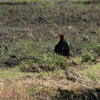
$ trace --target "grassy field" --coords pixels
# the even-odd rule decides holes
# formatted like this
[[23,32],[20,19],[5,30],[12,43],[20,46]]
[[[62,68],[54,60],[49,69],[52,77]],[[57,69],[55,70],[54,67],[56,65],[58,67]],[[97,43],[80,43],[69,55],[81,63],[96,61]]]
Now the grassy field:
[[[3,99],[10,100],[86,100],[100,100],[100,3],[80,2],[74,2],[71,0],[69,2],[63,3],[63,1],[43,0],[45,1],[38,0],[30,0],[28,1],[24,0],[20,1],[16,0],[17,4],[14,5],[7,3],[0,4],[0,100],[5,100]],[[59,41],[59,34],[65,34],[65,38],[70,44],[70,58],[68,59],[65,57],[55,54],[54,51],[55,46]],[[19,3],[24,1],[29,4]],[[9,2],[7,0],[2,0],[2,2]],[[39,4],[34,3],[34,2],[39,2]],[[29,3],[30,1],[35,1],[31,3]]]

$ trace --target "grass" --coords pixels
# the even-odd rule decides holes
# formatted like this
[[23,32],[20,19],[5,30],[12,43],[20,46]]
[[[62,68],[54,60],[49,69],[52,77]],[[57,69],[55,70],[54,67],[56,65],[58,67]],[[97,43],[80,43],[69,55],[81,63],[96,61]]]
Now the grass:
[[38,58],[36,62],[33,61],[35,60],[30,60],[27,62],[21,62],[23,63],[19,65],[22,72],[23,71],[30,71],[33,72],[31,71],[35,72],[33,71],[39,72],[43,71],[41,70],[48,71],[53,71],[58,69],[62,69],[60,68],[64,69],[70,66],[68,65],[67,61],[67,58],[65,57],[59,56],[54,53],[50,52],[52,53],[45,54],[45,53],[41,55],[42,56]]
[[82,57],[75,57],[71,59],[78,64],[81,64],[82,60]]
[[[54,96],[58,93],[57,90],[58,87],[63,88],[68,90],[68,91],[73,89],[73,91],[75,90],[77,95],[82,93],[82,90],[83,92],[85,87],[81,85],[76,84],[79,86],[74,88],[70,86],[75,86],[74,85],[74,83],[70,84],[72,85],[68,85],[68,89],[65,85],[69,83],[66,83],[67,80],[66,79],[65,70],[60,70],[62,69],[56,70],[55,70],[52,72],[46,72],[32,73],[22,72],[18,71],[19,65],[16,69],[16,72],[14,72],[13,68],[12,70],[10,69],[8,73],[4,72],[1,74],[0,72],[1,80],[2,82],[0,83],[1,93],[1,98],[12,98],[16,100],[18,100],[23,99],[21,100],[28,99],[26,100],[35,99],[50,99],[50,96]],[[78,68],[77,70],[76,68],[77,74],[79,71],[79,75],[80,75],[85,79],[89,80],[91,79],[95,81],[100,81],[100,78],[98,77],[100,73],[99,72],[100,68],[100,64],[96,64],[98,65],[94,65],[91,67],[85,68],[84,70],[80,71],[80,73]],[[78,81],[78,77],[74,77],[76,82],[77,79]],[[72,77],[71,75],[68,77]],[[49,88],[53,87],[52,88],[52,89]],[[10,88],[10,93],[9,91]],[[63,80],[63,84],[62,82]],[[55,82],[55,86],[54,84]],[[80,87],[82,86],[82,88]],[[74,95],[73,93],[72,95]]]
[[100,76],[99,78],[100,70],[100,64],[98,64],[96,65],[90,66],[86,69],[80,72],[81,74],[88,78],[92,79],[96,81],[96,80],[99,81],[100,81]]
[[35,2],[40,0],[1,0],[1,2],[12,2],[10,3],[17,2]]
[[18,71],[13,71],[15,70],[11,71],[6,71],[2,72],[4,71],[0,72],[0,78],[12,78],[17,77],[15,78],[19,77],[20,72]]
[[[38,2],[42,2],[46,5],[33,6],[33,4],[25,5],[0,5],[0,21],[1,25],[0,34],[0,72],[0,99],[6,98],[4,99],[27,100],[41,100],[39,99],[45,100],[49,100],[55,96],[59,97],[61,92],[58,91],[58,88],[64,88],[67,86],[67,90],[69,89],[68,93],[75,90],[76,92],[84,89],[83,85],[86,86],[85,82],[89,83],[93,87],[94,82],[99,88],[98,83],[100,80],[99,73],[100,75],[100,66],[98,58],[100,52],[99,50],[100,38],[99,31],[100,33],[99,26],[99,21],[100,16],[99,16],[98,12],[100,12],[99,7],[99,3],[98,5],[90,4],[92,5],[74,4],[62,5],[56,4],[48,5],[46,1],[42,1],[38,0]],[[69,59],[60,55],[54,54],[54,46],[58,43],[59,39],[58,35],[64,33],[67,41],[69,41],[70,45],[70,52],[71,58]],[[17,65],[11,66],[5,65],[5,62],[12,63],[16,62],[19,61]],[[11,58],[10,55],[13,55],[17,58]],[[83,81],[83,83],[79,84],[78,81]],[[90,79],[90,83],[86,81]],[[14,2],[18,2],[17,0]],[[22,1],[20,0],[20,2],[24,2]],[[52,2],[50,1],[48,0],[48,2]],[[29,2],[31,1],[26,1]],[[19,60],[22,59],[24,60]],[[81,80],[80,78],[81,75]]]
[[[38,100],[36,99],[50,99],[51,94],[53,96],[55,93],[55,96],[57,91],[55,90],[53,90],[48,87],[44,85],[43,84],[43,80],[40,79],[45,78],[48,76],[48,78],[54,74],[52,73],[53,74],[49,73],[51,74],[44,72],[46,73],[37,73],[37,75],[32,73],[19,73],[18,71],[15,73],[11,71],[9,71],[9,73],[5,75],[6,72],[5,72],[0,76],[4,76],[2,77],[0,77],[2,82],[0,82],[0,98],[3,99],[3,98],[7,99],[9,98],[17,100],[22,100],[26,99],[27,100],[34,99]],[[31,76],[33,78],[27,78],[27,76]],[[13,73],[15,74],[12,74]]]

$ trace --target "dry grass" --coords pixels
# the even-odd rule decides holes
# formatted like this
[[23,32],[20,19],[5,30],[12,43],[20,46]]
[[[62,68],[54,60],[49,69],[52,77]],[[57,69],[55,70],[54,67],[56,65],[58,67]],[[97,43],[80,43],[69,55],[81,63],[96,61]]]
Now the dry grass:
[[[62,85],[63,82],[64,84],[64,80],[60,82],[58,82],[58,80],[62,80],[63,78],[63,77],[59,75],[60,76],[55,75],[55,71],[54,73],[44,73],[43,76],[39,77],[41,74],[42,73],[30,73],[26,75],[24,74],[26,73],[20,73],[19,76],[21,77],[13,77],[11,78],[10,76],[10,80],[7,76],[6,78],[1,78],[0,81],[1,79],[0,84],[0,99],[5,99],[10,100],[8,99],[21,100],[41,100],[39,99],[48,100],[46,99],[50,100],[50,96],[56,95],[58,85],[59,86],[61,87]],[[9,74],[8,75],[9,77]]]
[[[67,76],[66,73],[64,70],[54,71],[55,72],[34,73],[30,73],[24,74],[26,73],[20,73],[19,76],[21,77],[17,77],[7,78],[1,79],[0,84],[0,98],[4,98],[8,100],[10,99],[21,100],[37,100],[41,99],[46,100],[51,100],[51,96],[52,97],[59,93],[58,90],[57,92],[58,88],[60,88],[60,92],[63,91],[66,95],[66,91],[69,91],[70,94],[72,90],[72,95],[79,95],[90,89],[93,89],[94,85],[92,84],[93,82],[89,76],[83,72],[85,72],[85,70],[90,71],[87,67],[84,67],[88,65],[83,65],[83,68],[84,70],[81,71],[82,68],[82,66],[80,66],[81,68],[76,67],[78,66],[73,66],[73,69],[72,67],[68,68],[69,72]],[[87,76],[89,80],[90,78],[90,82],[87,83],[91,84],[90,88],[87,84],[83,83],[85,82],[85,79],[87,79]],[[71,77],[73,76],[77,79],[74,81],[67,78],[68,76]],[[98,69],[100,67],[98,67],[100,64],[97,64],[93,70],[92,72],[94,71],[94,70],[94,69]],[[98,81],[97,79],[95,84],[96,88],[98,86],[99,88]],[[82,79],[84,82],[82,83],[81,83],[78,81]],[[76,76],[74,75],[75,73],[77,74]],[[85,75],[85,77],[83,76],[81,75]],[[77,73],[80,72],[82,73]],[[82,74],[83,73],[85,74]]]
[[89,64],[89,67],[85,69],[80,72],[85,78],[94,79],[92,80],[99,81],[100,83],[100,63],[96,64],[98,65],[92,65],[90,66]]

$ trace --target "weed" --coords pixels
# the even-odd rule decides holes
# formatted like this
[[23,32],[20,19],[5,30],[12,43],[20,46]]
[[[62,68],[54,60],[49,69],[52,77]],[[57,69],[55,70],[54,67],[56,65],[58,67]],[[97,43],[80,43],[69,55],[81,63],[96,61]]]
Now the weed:
[[47,73],[40,72],[38,76],[36,77],[39,78],[44,78],[42,77],[47,76]]
[[95,56],[92,52],[94,51],[90,50],[92,51],[86,53],[85,55],[85,52],[82,56],[82,62],[86,62],[93,61],[96,59],[97,55],[95,53]]
[[76,57],[71,59],[77,64],[81,64],[82,60],[82,57]]
[[8,72],[6,68],[6,71],[4,71],[0,72],[0,78],[11,78],[18,77],[19,74],[22,74],[18,71],[13,71],[15,70],[10,71],[9,69]]
[[23,72],[40,72],[40,70],[39,66],[35,63],[33,63],[30,59],[28,63],[22,62],[22,64],[20,66],[20,70]]
[[96,64],[98,65],[90,66],[86,69],[80,72],[83,73],[84,73],[85,77],[92,78],[90,79],[96,80],[100,80],[99,73],[100,75],[100,64]]
[[100,55],[100,45],[98,45],[94,48],[96,49],[94,51],[98,54],[96,55]]

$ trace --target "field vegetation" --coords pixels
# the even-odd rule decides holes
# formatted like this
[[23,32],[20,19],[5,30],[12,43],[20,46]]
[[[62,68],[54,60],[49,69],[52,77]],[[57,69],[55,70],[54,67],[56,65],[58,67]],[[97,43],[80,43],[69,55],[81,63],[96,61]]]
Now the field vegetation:
[[[93,0],[87,1],[88,0],[83,0],[83,2],[75,0],[70,0],[66,1],[60,0],[43,0],[45,1],[37,0],[8,0],[1,0],[0,3],[0,100],[59,100],[100,100],[100,4],[98,1],[94,2]],[[59,41],[59,34],[65,34],[65,38],[70,44],[70,58],[65,57],[60,55],[57,55],[54,51],[55,46]]]

